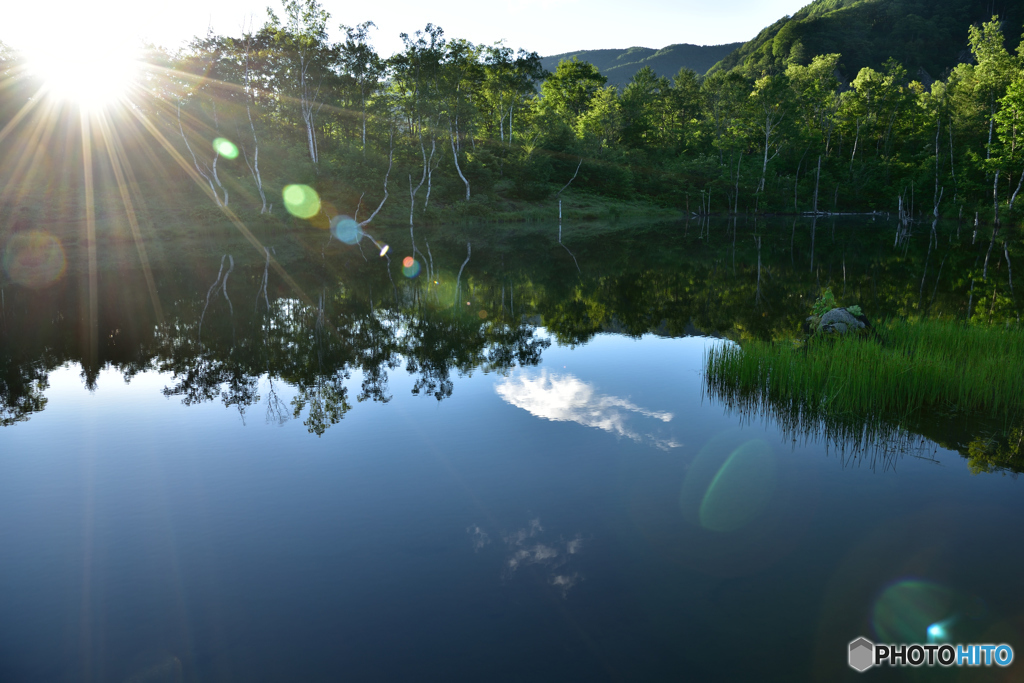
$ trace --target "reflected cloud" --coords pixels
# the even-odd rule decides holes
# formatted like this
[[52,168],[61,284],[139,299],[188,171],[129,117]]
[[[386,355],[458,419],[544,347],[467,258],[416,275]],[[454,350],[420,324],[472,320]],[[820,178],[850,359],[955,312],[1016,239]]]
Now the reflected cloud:
[[479,526],[473,525],[468,528],[467,531],[469,533],[474,552],[477,552],[490,543],[490,539],[487,533],[482,530]]
[[540,565],[550,572],[549,583],[560,590],[564,597],[568,592],[581,578],[580,572],[568,572],[566,566],[571,556],[579,554],[583,546],[583,538],[578,534],[566,543],[563,538],[556,541],[541,538],[545,530],[538,519],[529,520],[528,527],[504,535],[505,542],[511,554],[506,561],[506,571],[510,577],[520,568],[530,565]]
[[[517,571],[525,567],[535,565],[543,572],[548,573],[547,583],[560,591],[564,598],[569,590],[583,580],[583,576],[577,571],[569,571],[568,565],[574,556],[579,554],[583,548],[583,537],[579,534],[567,541],[563,538],[544,538],[544,528],[538,518],[529,521],[526,527],[501,535],[508,553],[503,562],[503,579],[508,580],[513,578]],[[491,542],[489,536],[479,525],[471,525],[467,529],[474,552],[478,552]]]
[[574,573],[570,575],[557,575],[551,579],[551,584],[562,591],[564,597],[568,592],[580,579],[579,573]]
[[653,432],[660,427],[657,422],[668,423],[675,417],[672,413],[645,409],[624,398],[598,393],[593,386],[568,373],[560,374],[542,370],[538,372],[524,371],[503,379],[496,384],[495,391],[505,401],[528,412],[537,417],[553,421],[570,421],[626,437],[641,443],[649,443],[663,450],[681,446],[672,437],[665,438]]

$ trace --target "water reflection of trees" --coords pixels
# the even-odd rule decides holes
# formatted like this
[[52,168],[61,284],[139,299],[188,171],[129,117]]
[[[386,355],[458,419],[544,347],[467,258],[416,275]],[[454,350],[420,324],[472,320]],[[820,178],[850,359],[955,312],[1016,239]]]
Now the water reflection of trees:
[[20,365],[11,362],[10,358],[0,358],[0,398],[0,427],[7,427],[27,420],[32,413],[41,412],[48,402],[43,393],[48,387],[48,377],[47,366],[45,362]]
[[[283,414],[273,383],[284,383],[293,388],[290,410],[295,419],[305,414],[304,425],[318,435],[341,420],[357,401],[390,402],[389,374],[402,366],[414,378],[412,394],[432,396],[440,401],[453,395],[453,374],[467,375],[477,368],[502,372],[518,365],[536,365],[549,341],[538,337],[534,325],[500,319],[483,321],[476,315],[436,307],[422,302],[418,305],[371,308],[346,296],[341,288],[333,295],[324,291],[313,306],[294,299],[277,299],[269,309],[246,316],[209,315],[200,341],[197,326],[173,317],[158,328],[154,338],[154,369],[171,374],[173,383],[163,391],[167,396],[180,396],[186,405],[217,400],[242,412],[261,401],[259,386],[264,379],[275,395],[268,398],[273,416]],[[361,377],[360,391],[353,400],[346,385],[356,371]]]
[[[491,242],[477,241],[461,281],[463,298],[473,305],[451,305],[455,274],[465,257],[465,242],[430,236],[436,271],[433,279],[405,280],[397,270],[389,277],[383,260],[365,260],[356,250],[335,245],[323,255],[320,243],[302,257],[294,245],[284,267],[298,285],[297,291],[267,272],[262,254],[245,263],[239,253],[227,287],[231,302],[208,283],[217,281],[221,253],[182,253],[176,268],[153,273],[164,318],[156,319],[141,272],[103,269],[97,280],[97,339],[90,338],[82,267],[69,263],[69,276],[45,291],[8,288],[0,329],[0,418],[6,426],[45,408],[46,377],[53,369],[70,362],[81,364],[85,385],[92,387],[101,368],[114,367],[127,379],[142,371],[157,370],[172,376],[164,393],[189,405],[217,401],[234,408],[247,420],[252,408],[265,400],[268,420],[302,418],[310,431],[321,434],[359,403],[391,401],[390,377],[399,370],[412,374],[412,394],[443,400],[455,392],[457,377],[477,371],[496,372],[539,363],[548,341],[535,331],[542,324],[560,344],[584,344],[599,333],[679,336],[709,332],[733,338],[783,339],[797,332],[820,289],[830,285],[843,303],[860,303],[872,317],[930,315],[965,316],[971,292],[970,268],[987,245],[970,243],[971,233],[952,224],[901,232],[894,246],[890,227],[853,223],[812,227],[811,221],[781,224],[729,221],[688,229],[686,224],[625,230],[574,243],[566,234],[580,267],[568,260],[556,239],[512,234]],[[1008,290],[1002,273],[991,266],[987,283],[974,276],[974,302],[986,291],[985,319],[1017,315],[1019,298],[990,292]],[[1017,259],[1020,247],[1011,239],[1008,254]]]

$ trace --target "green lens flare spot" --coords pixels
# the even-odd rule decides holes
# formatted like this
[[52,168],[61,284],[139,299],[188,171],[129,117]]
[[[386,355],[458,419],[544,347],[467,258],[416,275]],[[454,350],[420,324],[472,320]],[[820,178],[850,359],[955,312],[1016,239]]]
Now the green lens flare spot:
[[321,205],[319,196],[314,189],[306,185],[292,184],[284,187],[282,194],[284,204],[289,213],[297,217],[307,219],[317,215],[320,211]]
[[222,156],[228,159],[234,159],[239,155],[239,150],[237,146],[229,140],[225,138],[217,138],[212,142],[213,149]]
[[689,467],[680,495],[680,511],[689,523],[706,530],[719,533],[740,531],[767,513],[775,496],[777,479],[777,463],[772,447],[761,439],[747,440],[732,432],[714,437],[703,446]]
[[729,457],[716,474],[708,487],[699,509],[700,523],[704,528],[719,532],[728,532],[740,529],[760,515],[769,504],[775,489],[776,469],[773,451],[766,442],[758,439],[749,441],[733,451]]
[[948,639],[952,613],[956,602],[954,594],[946,587],[928,581],[907,578],[887,587],[874,605],[872,620],[875,631],[882,642],[944,642]]

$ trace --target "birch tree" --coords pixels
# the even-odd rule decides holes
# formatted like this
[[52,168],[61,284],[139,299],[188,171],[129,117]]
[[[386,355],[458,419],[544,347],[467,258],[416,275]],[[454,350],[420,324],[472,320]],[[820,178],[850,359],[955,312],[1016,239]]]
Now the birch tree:
[[339,49],[341,71],[352,77],[359,92],[361,113],[361,143],[363,156],[366,152],[367,132],[367,102],[377,89],[386,70],[384,62],[369,43],[369,29],[377,27],[371,20],[353,27],[342,24],[340,27],[346,37]]
[[330,16],[317,0],[282,0],[284,23],[268,8],[269,20],[268,26],[280,48],[287,56],[288,65],[287,76],[292,81],[296,93],[310,158],[315,168],[319,162],[319,144],[316,127],[316,118],[322,107],[321,90],[333,59],[333,49],[327,42],[327,22]]
[[778,155],[782,145],[781,126],[791,108],[789,81],[784,75],[769,75],[761,78],[756,81],[750,97],[750,102],[754,115],[754,127],[759,133],[759,141],[763,149],[762,170],[757,192],[764,191],[768,163]]

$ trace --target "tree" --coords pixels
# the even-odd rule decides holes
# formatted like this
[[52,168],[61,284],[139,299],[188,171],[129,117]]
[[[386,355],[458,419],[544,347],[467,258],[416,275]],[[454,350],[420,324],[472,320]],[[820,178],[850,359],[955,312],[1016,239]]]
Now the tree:
[[763,160],[761,176],[757,191],[764,191],[768,163],[778,155],[782,145],[781,126],[789,113],[792,105],[788,78],[784,75],[768,75],[756,80],[750,99],[753,115],[753,127],[759,134],[757,139],[763,146]]
[[701,86],[704,116],[712,131],[714,146],[718,151],[720,163],[724,165],[724,149],[738,143],[735,136],[726,137],[727,132],[735,129],[736,122],[741,118],[742,110],[749,98],[750,88],[745,78],[737,72],[724,72],[718,71],[706,78]]
[[319,146],[316,131],[316,118],[323,105],[320,96],[325,80],[337,59],[336,48],[327,43],[327,23],[330,16],[317,0],[282,0],[285,20],[283,24],[268,7],[269,20],[266,28],[273,36],[284,58],[285,76],[294,83],[311,161],[315,168],[319,162]]
[[346,39],[339,48],[339,62],[342,72],[352,77],[359,91],[362,121],[361,136],[362,151],[365,157],[366,147],[367,99],[376,91],[386,70],[386,65],[370,44],[368,30],[376,27],[372,21],[368,21],[351,28],[343,24],[339,27],[346,34]]
[[657,76],[649,66],[645,66],[636,73],[622,93],[621,104],[623,116],[623,139],[626,144],[635,147],[659,148],[674,143],[675,113],[671,98],[671,84],[667,78]]
[[512,145],[514,115],[516,108],[522,108],[526,100],[535,93],[536,83],[542,80],[546,73],[542,68],[539,55],[535,52],[527,52],[521,49],[517,53],[500,42],[483,49],[483,63],[484,73],[481,94],[486,105],[490,110],[492,121],[497,121],[499,140],[506,142],[506,120],[508,124],[507,145]]
[[840,102],[838,80],[835,75],[841,55],[835,54],[815,56],[809,66],[794,64],[788,67],[786,74],[796,97],[795,108],[799,115],[802,130],[816,137],[819,148],[826,156],[830,155],[832,139],[837,123],[836,117]]
[[991,158],[995,120],[1001,93],[1004,93],[1015,73],[1021,68],[1020,60],[1016,59],[1007,52],[1004,45],[1004,38],[998,17],[993,17],[991,21],[978,26],[971,26],[969,30],[969,41],[972,53],[977,64],[976,73],[976,96],[987,103],[989,110],[987,151],[986,158]]
[[448,42],[440,74],[438,94],[444,106],[449,128],[449,134],[455,168],[465,187],[465,197],[468,202],[471,196],[470,182],[463,171],[459,159],[463,135],[469,136],[472,142],[475,108],[474,99],[478,92],[483,75],[479,62],[479,49],[470,42],[461,39]]
[[581,139],[594,141],[599,149],[618,144],[622,134],[623,124],[619,97],[615,86],[599,89],[592,100],[589,110],[578,119],[576,125],[576,133]]
[[576,122],[588,109],[599,88],[604,86],[607,80],[593,64],[573,58],[572,60],[562,60],[552,75],[545,80],[540,89],[545,105],[557,113],[562,120],[571,127],[575,126]]
[[670,102],[674,115],[676,144],[683,149],[689,140],[695,136],[701,112],[702,101],[701,92],[701,80],[697,73],[690,69],[682,68],[673,79],[673,86],[669,94]]

